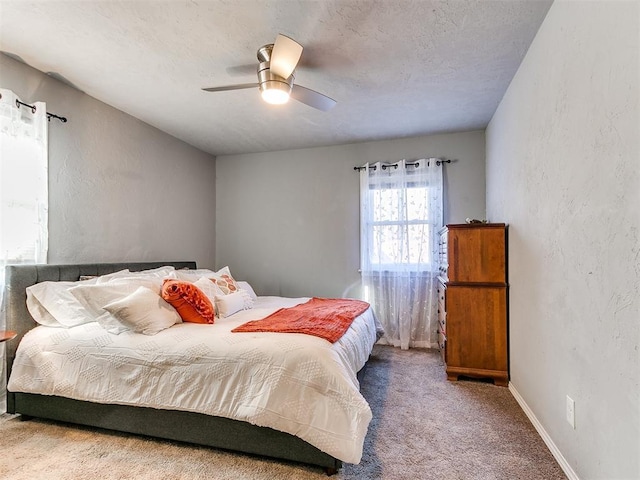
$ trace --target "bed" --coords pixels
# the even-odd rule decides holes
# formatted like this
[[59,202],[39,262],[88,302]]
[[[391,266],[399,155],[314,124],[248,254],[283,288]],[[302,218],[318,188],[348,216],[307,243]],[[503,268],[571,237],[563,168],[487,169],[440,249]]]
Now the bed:
[[[238,415],[242,419],[233,418],[225,410],[221,416],[215,407],[203,412],[180,403],[157,406],[153,402],[137,401],[140,396],[121,399],[116,395],[107,402],[74,398],[74,395],[57,395],[27,392],[22,388],[11,388],[7,393],[7,409],[9,413],[21,414],[23,418],[36,417],[191,443],[304,463],[320,467],[330,474],[337,472],[343,461],[359,460],[358,450],[361,454],[363,437],[371,417],[358,397],[359,393],[349,391],[347,400],[335,400],[347,404],[345,411],[353,407],[357,421],[355,429],[360,431],[356,445],[335,443],[334,439],[317,439],[303,428],[291,426],[271,428],[267,418]],[[23,344],[28,345],[37,338],[53,338],[60,342],[69,342],[69,333],[47,327],[33,329],[37,326],[26,306],[26,288],[41,282],[77,281],[82,276],[100,276],[127,269],[133,272],[170,265],[178,269],[196,269],[196,262],[151,262],[147,263],[118,263],[100,264],[8,266],[6,270],[6,292],[2,307],[6,318],[6,329],[18,332],[18,337],[6,344],[7,376],[11,375],[20,341],[29,332]],[[375,341],[376,333],[371,334],[371,326],[361,327],[372,320],[361,320],[359,316],[342,340],[327,348],[319,338],[311,341],[313,348],[300,349],[328,353],[340,370],[345,362],[359,365],[346,375],[357,388],[356,369],[360,376],[364,370],[364,361],[347,361],[343,357],[357,356],[350,351],[354,343],[367,350],[367,357]],[[185,338],[188,332],[214,332],[204,325],[181,324],[140,341],[143,345],[170,345],[165,332],[171,331],[171,340]],[[86,341],[101,345],[107,332],[96,336],[95,330],[102,328],[98,325],[86,324],[69,330],[85,336],[89,334]],[[259,344],[267,338],[279,338],[279,345],[290,345],[289,339],[311,336],[298,334],[263,333],[252,335]],[[259,307],[255,313],[261,315],[279,306],[277,298],[259,297]],[[244,333],[225,333],[219,335],[231,344],[244,343]],[[100,368],[89,366],[85,371],[95,370],[88,383],[97,381],[102,376]],[[229,328],[237,325],[250,317],[246,315],[233,320]],[[28,385],[28,381],[11,377],[13,385]],[[369,333],[353,333],[356,324]],[[281,367],[270,365],[261,369],[268,372]],[[174,392],[188,392],[189,388],[175,387]],[[186,350],[198,352],[197,345],[190,345]],[[329,379],[347,386],[350,381]],[[344,434],[344,442],[352,442],[349,434]],[[251,352],[259,352],[252,343]],[[258,398],[253,390],[250,398]],[[375,318],[371,312],[364,312],[369,316]],[[277,401],[286,405],[286,399]],[[141,364],[150,363],[142,358]],[[296,360],[297,365],[305,362]]]

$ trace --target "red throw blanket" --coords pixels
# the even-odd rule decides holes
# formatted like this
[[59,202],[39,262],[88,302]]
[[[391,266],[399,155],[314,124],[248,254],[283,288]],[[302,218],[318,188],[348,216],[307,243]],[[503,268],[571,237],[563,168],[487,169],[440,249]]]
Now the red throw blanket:
[[232,332],[266,332],[299,333],[317,336],[325,339],[332,343],[336,342],[347,330],[355,318],[364,312],[370,306],[367,302],[349,299],[329,299],[315,297],[305,303],[289,308],[282,308],[263,319],[248,322],[232,330]]

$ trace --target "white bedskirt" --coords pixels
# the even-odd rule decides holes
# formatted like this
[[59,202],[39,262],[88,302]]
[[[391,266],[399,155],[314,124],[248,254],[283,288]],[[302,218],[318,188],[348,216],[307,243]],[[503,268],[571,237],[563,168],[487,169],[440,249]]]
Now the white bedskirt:
[[95,322],[67,329],[38,326],[25,335],[19,346],[8,385],[9,391],[58,396],[100,403],[108,403],[197,412],[240,420],[293,434],[340,460],[350,463],[360,463],[364,439],[372,415],[369,406],[360,393],[356,372],[363,367],[376,340],[376,320],[370,309],[356,319],[342,338],[334,344],[317,337],[301,334],[265,333],[231,333],[232,329],[248,321],[263,318],[282,307],[289,307],[309,300],[305,298],[258,297],[253,309],[240,312],[210,325],[181,323],[150,337],[128,331],[118,335],[109,334]]

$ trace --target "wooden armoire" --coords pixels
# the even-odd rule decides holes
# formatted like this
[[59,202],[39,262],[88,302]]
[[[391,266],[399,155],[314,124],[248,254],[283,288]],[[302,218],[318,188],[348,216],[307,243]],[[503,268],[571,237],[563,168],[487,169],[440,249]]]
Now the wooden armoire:
[[504,386],[508,385],[508,308],[507,257],[507,228],[506,224],[483,223],[446,225],[440,232],[440,273],[438,284],[439,345],[449,380],[457,380],[461,376],[492,379],[496,385]]

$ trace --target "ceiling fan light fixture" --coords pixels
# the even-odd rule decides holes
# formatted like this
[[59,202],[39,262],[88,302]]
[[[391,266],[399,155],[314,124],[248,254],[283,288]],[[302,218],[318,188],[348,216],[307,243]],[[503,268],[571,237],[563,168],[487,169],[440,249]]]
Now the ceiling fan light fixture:
[[262,97],[265,102],[278,105],[287,103],[290,97],[293,84],[294,76],[292,75],[286,79],[271,72],[269,62],[261,62],[258,71],[259,88],[261,92]]
[[270,104],[279,105],[287,103],[290,97],[291,87],[285,83],[277,82],[267,82],[261,85],[261,95],[264,101]]

